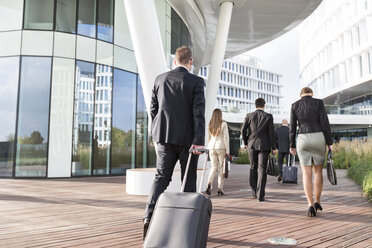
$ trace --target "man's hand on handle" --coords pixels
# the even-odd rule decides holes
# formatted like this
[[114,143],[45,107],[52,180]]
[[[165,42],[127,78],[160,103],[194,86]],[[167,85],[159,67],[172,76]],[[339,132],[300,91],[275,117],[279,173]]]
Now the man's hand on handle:
[[[192,149],[204,149],[204,146],[200,145],[193,145],[190,147],[190,151]],[[193,154],[199,155],[202,153],[198,151],[193,151]]]
[[290,148],[290,152],[292,155],[296,155],[296,148]]

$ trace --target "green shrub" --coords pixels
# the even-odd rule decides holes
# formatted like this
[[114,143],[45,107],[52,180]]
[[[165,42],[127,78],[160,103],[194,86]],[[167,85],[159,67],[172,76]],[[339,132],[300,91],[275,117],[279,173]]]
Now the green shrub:
[[334,145],[333,158],[336,168],[344,169],[348,169],[348,176],[356,183],[362,187],[363,194],[369,199],[372,200],[372,142],[363,142],[356,140],[352,141],[342,141]]
[[244,148],[240,148],[238,153],[238,157],[235,161],[234,159],[234,163],[239,164],[250,164],[250,162],[249,158],[248,153]]

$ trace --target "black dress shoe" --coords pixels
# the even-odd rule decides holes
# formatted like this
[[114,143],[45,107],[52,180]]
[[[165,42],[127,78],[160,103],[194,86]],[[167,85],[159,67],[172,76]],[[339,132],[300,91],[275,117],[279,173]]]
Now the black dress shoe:
[[279,174],[278,181],[279,183],[282,179],[282,176],[280,175]]
[[321,211],[324,209],[322,207],[319,203],[315,202],[314,205],[315,210],[318,211],[318,210]]
[[265,201],[265,198],[262,198],[257,201],[261,202]]
[[223,195],[225,195],[225,194],[222,189],[218,189],[217,193],[219,193],[217,194],[222,196]]
[[150,220],[147,218],[146,217],[143,221],[144,225],[143,236],[143,240],[145,240],[149,225],[150,224]]
[[211,195],[211,184],[208,184],[207,187],[206,191],[205,191],[207,195]]
[[316,215],[316,211],[314,207],[312,206],[311,205],[308,209],[308,217],[315,217]]
[[252,195],[254,199],[257,199],[257,191],[256,190],[252,190]]

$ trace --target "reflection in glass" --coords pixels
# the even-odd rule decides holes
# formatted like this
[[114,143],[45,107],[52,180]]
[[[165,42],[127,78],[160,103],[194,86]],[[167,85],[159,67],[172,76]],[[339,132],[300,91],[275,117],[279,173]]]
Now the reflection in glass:
[[171,11],[171,53],[174,54],[177,48],[182,46],[185,45],[190,47],[191,45],[191,40],[189,32],[186,26],[182,20],[178,15],[172,8]]
[[76,0],[57,0],[56,13],[56,30],[59,31],[71,33],[76,33],[75,21],[76,19]]
[[49,109],[50,86],[51,74],[51,58],[45,57],[22,57],[20,86],[19,95],[19,108],[18,115],[17,138],[16,168],[15,175],[20,176],[32,177],[35,176],[42,177],[46,176],[48,137]]
[[[92,134],[93,126],[94,102],[94,88],[95,86],[94,67],[93,63],[78,61],[76,63],[76,77],[75,82],[74,113],[73,136],[72,165],[72,175],[91,175],[92,157],[92,144],[98,140],[93,140]],[[98,146],[96,142],[94,146]]]
[[124,173],[126,169],[134,168],[135,150],[135,137],[134,133],[136,128],[135,124],[136,112],[136,74],[116,69],[114,71],[113,105],[112,130],[112,140],[111,163],[111,174],[120,174]]
[[78,13],[78,34],[88,36],[94,38],[96,37],[96,0],[79,0]]
[[15,133],[16,123],[17,101],[19,69],[19,57],[10,57],[6,58],[0,58],[0,79],[1,77],[0,86],[0,105],[0,114],[1,118],[0,125],[0,177],[11,177],[13,170],[14,146]]
[[139,79],[139,82],[137,86],[137,106],[136,129],[136,168],[145,168],[147,163],[147,149],[148,127],[148,120],[144,97],[141,84]]
[[113,43],[113,29],[114,7],[114,1],[112,0],[99,0],[98,3],[98,25],[97,23],[98,32],[97,37],[98,35],[98,39]]
[[93,150],[93,160],[94,164],[93,169],[93,175],[102,175],[109,174],[110,170],[110,157],[111,135],[111,107],[112,85],[112,68],[108,66],[96,64],[96,76],[95,99],[94,129]]
[[46,0],[26,0],[25,2],[24,25],[24,29],[52,30],[53,28],[53,23],[54,5],[54,1]]

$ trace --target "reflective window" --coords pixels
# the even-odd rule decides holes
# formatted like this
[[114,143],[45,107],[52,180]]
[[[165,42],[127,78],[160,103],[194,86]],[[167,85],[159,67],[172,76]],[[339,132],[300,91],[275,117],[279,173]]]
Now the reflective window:
[[94,38],[96,37],[96,0],[79,0],[78,13],[78,22],[77,26],[78,30],[78,34],[88,36]]
[[56,10],[56,30],[59,31],[71,33],[76,33],[76,28],[75,24],[76,20],[76,0],[59,0],[55,2],[57,3]]
[[172,7],[171,12],[171,53],[174,54],[177,48],[183,46],[183,45],[190,46],[191,46],[191,38],[188,30],[186,26],[176,12],[175,12]]
[[113,42],[113,31],[114,9],[114,1],[112,0],[99,0],[98,3],[98,17],[97,30],[98,28],[97,38],[108,42]]
[[1,118],[0,125],[0,177],[11,177],[13,170],[14,148],[15,133],[16,123],[17,101],[18,86],[19,68],[19,57],[10,57],[6,58],[0,58],[0,79],[1,77],[0,86],[0,114]]
[[[94,64],[92,63],[77,61],[76,64],[76,71],[74,105],[73,143],[72,158],[72,175],[91,175],[92,157],[92,145],[98,147],[97,138],[93,139],[93,130],[94,98],[94,88],[93,86],[95,81],[94,70]],[[91,85],[91,87],[83,88],[83,83]]]
[[50,30],[54,29],[53,28],[54,5],[54,1],[46,0],[25,0],[24,25],[24,29]]
[[126,169],[134,168],[135,152],[136,107],[136,74],[116,69],[115,68],[114,75],[113,98],[112,134],[111,168],[111,174],[120,174],[124,173]]
[[[108,66],[96,64],[96,86],[95,91],[97,96],[99,92],[101,97],[96,99],[95,105],[100,107],[96,109],[94,117],[96,121],[94,126],[93,141],[93,160],[94,164],[93,169],[93,175],[102,175],[109,174],[110,170],[110,157],[111,135],[111,107],[112,85],[112,68]],[[106,106],[104,112],[103,110],[103,106]],[[106,83],[107,84],[103,84],[104,78]]]
[[34,177],[32,176],[42,177],[46,176],[47,157],[48,137],[49,109],[50,86],[51,76],[51,58],[45,57],[22,57],[21,72],[19,95],[19,108],[18,115],[17,138],[16,168],[15,175],[17,176]]
[[146,167],[147,155],[147,150],[148,120],[145,103],[141,84],[139,79],[139,82],[137,88],[137,105],[136,128],[136,168],[141,168]]

